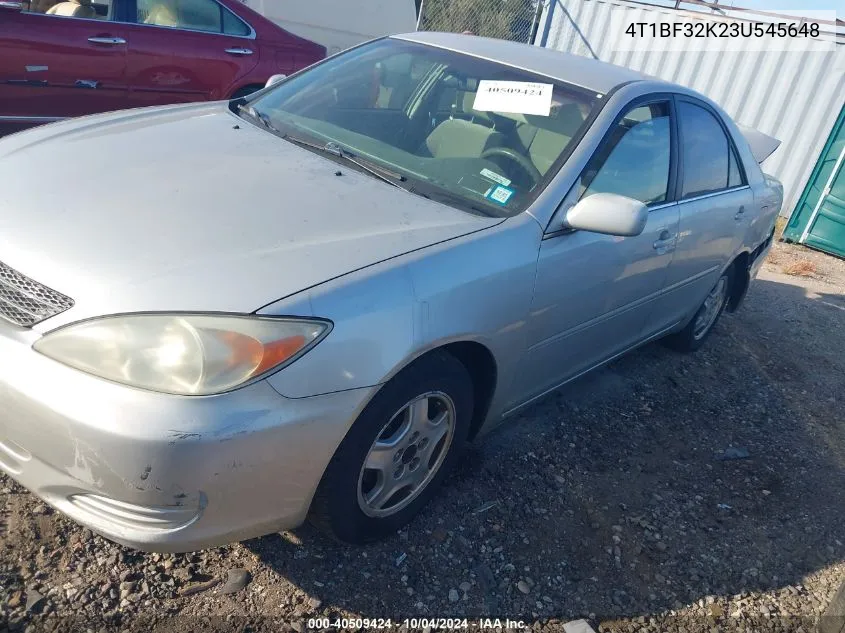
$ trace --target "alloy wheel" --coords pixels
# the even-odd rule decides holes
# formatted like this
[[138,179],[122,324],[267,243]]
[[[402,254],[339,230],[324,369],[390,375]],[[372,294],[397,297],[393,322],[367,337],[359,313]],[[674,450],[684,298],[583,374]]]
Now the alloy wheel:
[[727,297],[728,282],[726,276],[722,276],[706,298],[704,303],[695,318],[693,330],[693,336],[696,341],[701,340],[708,332],[715,322],[724,307]]
[[368,453],[358,478],[358,501],[360,509],[368,516],[381,518],[393,515],[406,507],[426,488],[442,465],[449,450],[455,431],[455,405],[447,394],[440,392],[429,392],[416,397],[397,411],[379,433]]

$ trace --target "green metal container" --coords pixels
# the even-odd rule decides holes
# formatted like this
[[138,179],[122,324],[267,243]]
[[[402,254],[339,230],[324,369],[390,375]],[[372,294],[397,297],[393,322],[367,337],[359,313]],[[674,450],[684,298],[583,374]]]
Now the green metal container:
[[783,237],[788,241],[800,243],[845,258],[845,108],[843,108],[827,143],[804,191],[784,231]]

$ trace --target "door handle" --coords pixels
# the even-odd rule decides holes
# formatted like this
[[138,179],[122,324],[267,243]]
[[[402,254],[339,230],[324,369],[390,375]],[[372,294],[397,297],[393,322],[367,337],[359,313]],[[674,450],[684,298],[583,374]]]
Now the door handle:
[[96,44],[109,45],[122,45],[126,44],[126,40],[122,38],[116,37],[96,37],[89,37],[88,42]]
[[231,48],[225,49],[226,53],[234,55],[252,55],[253,51],[247,48],[235,47],[237,48]]
[[669,248],[674,246],[676,239],[676,235],[671,234],[669,230],[663,230],[660,234],[658,240],[654,242],[653,247],[656,251],[668,252]]
[[745,207],[741,206],[735,216],[735,220],[737,220],[737,221],[741,220],[745,212]]

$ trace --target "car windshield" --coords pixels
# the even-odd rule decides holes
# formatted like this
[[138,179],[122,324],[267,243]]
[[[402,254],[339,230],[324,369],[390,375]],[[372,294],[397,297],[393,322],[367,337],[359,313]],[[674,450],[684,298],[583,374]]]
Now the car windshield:
[[509,217],[523,211],[549,182],[579,140],[601,95],[496,62],[402,40],[389,38],[361,46],[292,77],[251,101],[247,110],[272,130],[317,151],[327,145],[337,161],[350,158],[376,176],[414,192],[472,212]]

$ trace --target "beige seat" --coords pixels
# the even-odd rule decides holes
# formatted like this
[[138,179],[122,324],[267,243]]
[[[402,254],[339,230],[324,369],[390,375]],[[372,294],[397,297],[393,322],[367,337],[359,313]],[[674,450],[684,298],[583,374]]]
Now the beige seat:
[[57,3],[46,11],[47,15],[55,15],[67,17],[90,18],[97,18],[96,12],[91,5],[91,0],[72,0]]
[[504,139],[503,135],[488,127],[474,122],[458,119],[450,119],[441,123],[430,133],[425,142],[426,147],[431,156],[438,158],[480,157],[484,151],[492,147],[504,144]]
[[29,11],[35,13],[47,13],[50,8],[57,4],[56,0],[31,0],[30,7]]
[[580,128],[585,119],[584,115],[577,104],[566,104],[561,107],[554,117],[543,117],[531,115],[524,115],[524,122],[519,124],[516,131],[531,160],[540,173],[545,174],[557,160],[563,151]]
[[480,123],[491,128],[495,127],[495,123],[491,115],[487,112],[475,110],[473,107],[476,97],[476,92],[465,92],[460,99],[462,106],[461,112],[468,117],[471,122],[476,123]]
[[147,15],[144,19],[142,23],[163,26],[175,27],[179,25],[179,21],[176,8],[173,2],[161,1],[155,3],[149,10]]

